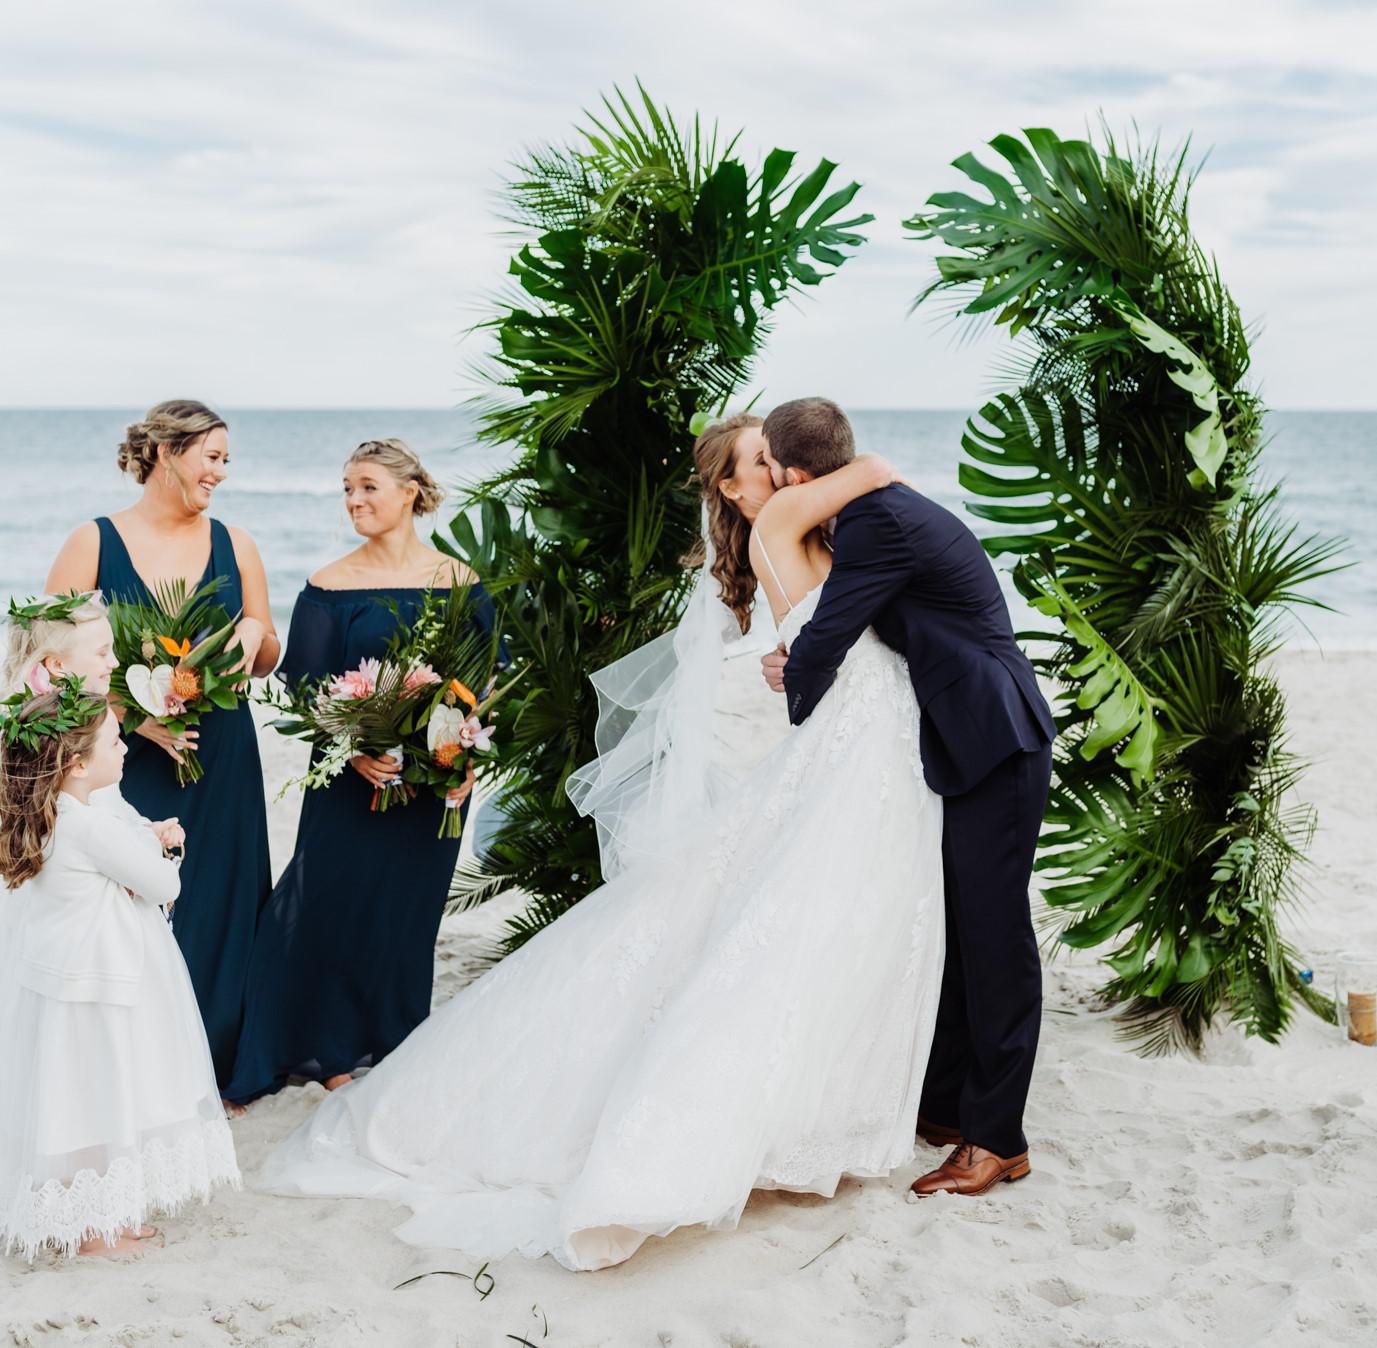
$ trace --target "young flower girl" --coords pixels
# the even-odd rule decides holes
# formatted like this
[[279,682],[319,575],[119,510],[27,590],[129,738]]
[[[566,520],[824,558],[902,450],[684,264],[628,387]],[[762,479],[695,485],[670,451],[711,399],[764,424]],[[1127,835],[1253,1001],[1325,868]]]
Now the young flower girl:
[[5,696],[27,687],[35,693],[45,692],[59,677],[80,678],[87,692],[101,695],[108,694],[111,674],[119,662],[114,653],[114,637],[104,601],[98,591],[57,596],[43,596],[21,605],[11,600],[8,615],[8,642],[0,678]]
[[[109,693],[112,673],[119,663],[114,653],[114,636],[103,597],[96,591],[59,596],[44,596],[21,605],[11,600],[8,617],[8,643],[0,675],[0,697],[27,690],[34,695],[48,691],[59,677],[81,679],[84,691],[104,697]],[[116,784],[93,793],[91,803],[139,818]]]
[[160,908],[177,898],[179,873],[162,852],[182,840],[175,821],[153,825],[128,809],[93,806],[92,795],[119,782],[125,749],[105,700],[83,692],[79,680],[58,679],[45,694],[16,693],[0,709],[0,870],[7,892],[0,891],[0,1212],[0,1244],[30,1260],[46,1245],[64,1254],[133,1251],[155,1231],[142,1225],[146,1214],[208,1197],[214,1186],[240,1182],[232,1141],[215,1082],[209,1050],[185,964]]

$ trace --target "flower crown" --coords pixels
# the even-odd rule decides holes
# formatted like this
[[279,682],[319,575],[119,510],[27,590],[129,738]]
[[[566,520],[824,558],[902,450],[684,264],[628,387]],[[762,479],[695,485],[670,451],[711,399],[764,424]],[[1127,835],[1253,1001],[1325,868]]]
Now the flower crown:
[[65,622],[74,622],[74,612],[90,601],[97,592],[73,590],[61,597],[45,596],[21,605],[11,598],[8,608],[8,620],[26,630],[36,621]]
[[37,700],[31,690],[25,689],[0,701],[0,737],[7,748],[20,745],[31,752],[37,752],[43,739],[57,737],[69,731],[85,726],[109,708],[105,698],[84,692],[81,678],[65,677],[54,681],[51,691],[57,695],[57,705],[43,714],[24,714]]

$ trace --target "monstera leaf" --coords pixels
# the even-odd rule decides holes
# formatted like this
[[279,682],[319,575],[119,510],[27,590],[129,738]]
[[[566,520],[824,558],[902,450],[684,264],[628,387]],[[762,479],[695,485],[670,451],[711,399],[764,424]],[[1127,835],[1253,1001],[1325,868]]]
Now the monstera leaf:
[[586,676],[673,627],[694,577],[683,561],[698,540],[700,504],[692,482],[692,445],[705,409],[735,410],[775,308],[833,275],[862,242],[855,183],[839,183],[831,160],[800,164],[792,150],[775,149],[757,162],[695,119],[678,122],[640,89],[606,97],[574,138],[526,155],[506,196],[506,212],[526,234],[509,265],[514,282],[485,327],[495,348],[478,373],[493,392],[481,404],[480,440],[516,462],[471,489],[441,546],[472,564],[504,604],[503,629],[510,654],[529,675],[507,707],[492,758],[504,780],[497,833],[459,879],[456,899],[476,902],[507,886],[531,896],[527,911],[506,929],[505,948],[513,948],[598,886],[600,864],[595,826],[576,813],[563,788],[570,771],[593,756],[599,704]]
[[1125,319],[1131,332],[1148,351],[1166,356],[1175,366],[1167,372],[1172,382],[1189,393],[1196,406],[1207,416],[1183,437],[1196,466],[1190,476],[1193,486],[1214,488],[1219,470],[1227,454],[1228,446],[1219,408],[1219,387],[1207,366],[1186,344],[1147,317],[1122,290],[1117,289],[1108,301],[1109,305]]
[[1337,543],[1295,536],[1276,510],[1276,494],[1251,476],[1265,441],[1260,403],[1244,382],[1250,363],[1247,327],[1213,260],[1193,238],[1187,209],[1191,180],[1184,148],[1164,157],[1151,142],[1124,159],[1107,132],[1103,149],[1035,129],[991,141],[1002,168],[965,155],[955,165],[978,190],[935,194],[907,225],[946,248],[919,299],[961,291],[962,312],[1023,334],[1010,358],[1012,389],[991,399],[966,426],[960,477],[973,513],[1011,528],[985,543],[989,551],[1015,553],[1014,582],[1039,611],[1060,621],[1035,661],[1073,700],[1060,717],[1053,786],[1037,863],[1048,905],[1067,918],[1059,939],[1083,948],[1109,945],[1104,997],[1121,1008],[1121,1030],[1145,1053],[1196,1047],[1221,1013],[1270,1041],[1282,1034],[1297,998],[1323,1014],[1326,1001],[1309,991],[1277,921],[1309,838],[1306,810],[1288,803],[1300,766],[1286,748],[1284,700],[1266,665],[1285,606],[1316,602],[1299,588],[1336,569]]
[[1084,759],[1093,759],[1099,752],[1127,741],[1114,760],[1129,772],[1137,786],[1153,776],[1160,730],[1154,714],[1154,700],[1129,666],[1093,626],[1049,568],[1043,567],[1040,578],[1033,567],[1024,567],[1041,592],[1031,601],[1045,615],[1059,618],[1074,641],[1087,650],[1083,657],[1065,668],[1068,679],[1083,680],[1075,701],[1078,708],[1093,712],[1094,728],[1081,742],[1079,752]]

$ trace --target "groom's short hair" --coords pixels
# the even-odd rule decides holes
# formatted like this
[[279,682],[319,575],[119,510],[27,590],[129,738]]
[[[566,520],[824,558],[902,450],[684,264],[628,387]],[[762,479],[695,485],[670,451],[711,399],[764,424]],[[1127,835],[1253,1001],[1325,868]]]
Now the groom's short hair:
[[815,477],[826,475],[852,461],[855,455],[854,435],[849,420],[837,404],[820,396],[784,402],[769,413],[762,429],[772,456],[782,467],[802,469]]

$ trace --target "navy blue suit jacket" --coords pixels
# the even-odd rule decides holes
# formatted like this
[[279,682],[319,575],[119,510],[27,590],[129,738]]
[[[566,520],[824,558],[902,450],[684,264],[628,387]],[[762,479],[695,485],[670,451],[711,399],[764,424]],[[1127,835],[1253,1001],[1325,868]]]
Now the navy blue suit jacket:
[[854,500],[839,514],[833,544],[833,567],[813,615],[792,644],[784,676],[790,722],[804,721],[830,686],[846,653],[868,626],[906,659],[922,716],[920,746],[926,783],[944,797],[965,793],[1014,752],[1039,750],[1056,736],[1053,721],[1030,664],[1015,641],[1008,610],[988,556],[971,530],[954,514],[903,485],[895,484]]

